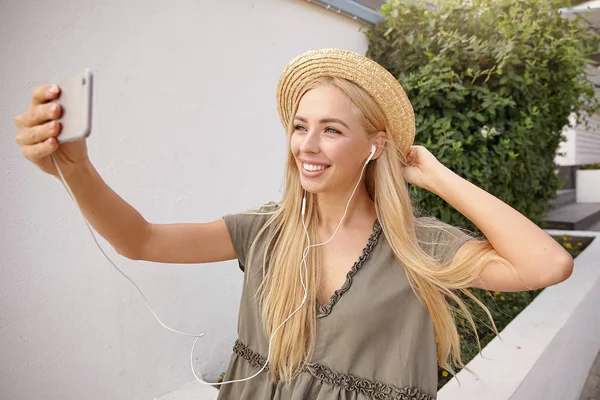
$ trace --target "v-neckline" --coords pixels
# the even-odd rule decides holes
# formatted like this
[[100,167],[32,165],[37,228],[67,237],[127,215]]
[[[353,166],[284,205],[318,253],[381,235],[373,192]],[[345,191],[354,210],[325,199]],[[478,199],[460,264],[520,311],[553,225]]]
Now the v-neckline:
[[350,289],[354,277],[363,264],[369,257],[378,240],[379,235],[382,229],[377,218],[374,223],[373,230],[366,245],[363,249],[361,256],[357,259],[349,271],[347,272],[345,281],[341,288],[337,289],[330,297],[328,302],[321,306],[317,301],[316,308],[316,312],[317,318],[325,317],[330,314],[334,306],[340,299],[342,295]]

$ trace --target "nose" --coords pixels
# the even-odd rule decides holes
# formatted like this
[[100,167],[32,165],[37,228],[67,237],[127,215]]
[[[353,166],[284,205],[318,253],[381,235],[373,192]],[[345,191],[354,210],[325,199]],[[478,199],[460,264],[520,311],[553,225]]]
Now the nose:
[[319,133],[315,130],[309,130],[304,137],[302,142],[300,148],[301,153],[318,153],[320,146],[319,142],[320,138]]

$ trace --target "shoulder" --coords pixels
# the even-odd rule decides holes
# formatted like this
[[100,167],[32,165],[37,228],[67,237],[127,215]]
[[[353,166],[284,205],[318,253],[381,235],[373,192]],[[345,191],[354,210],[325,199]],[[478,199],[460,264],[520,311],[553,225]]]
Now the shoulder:
[[273,202],[268,203],[257,207],[255,207],[239,213],[234,213],[223,216],[239,261],[241,267],[246,264],[246,256],[249,251],[252,244],[259,234],[264,226],[275,216],[280,208],[280,204]]
[[279,208],[279,204],[274,202],[270,202],[259,206],[248,209],[242,212],[228,214],[223,217],[229,228],[248,229],[259,226],[262,227]]
[[266,214],[270,215],[279,209],[280,207],[279,203],[272,201],[271,201],[267,203],[250,209],[245,212],[249,213]]
[[251,232],[260,230],[267,222],[280,208],[279,204],[274,202],[270,202],[263,205],[249,209],[243,212],[227,214],[223,217],[229,230],[232,235],[232,239],[236,239],[233,235],[244,235],[251,234]]

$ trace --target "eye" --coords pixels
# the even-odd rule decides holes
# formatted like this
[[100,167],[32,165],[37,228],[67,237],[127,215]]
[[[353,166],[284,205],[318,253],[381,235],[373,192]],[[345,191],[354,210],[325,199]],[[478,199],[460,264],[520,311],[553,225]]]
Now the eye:
[[297,130],[305,129],[304,126],[300,125],[295,125],[294,128],[295,132]]
[[342,133],[340,131],[336,129],[331,127],[328,127],[324,130],[329,133],[334,133],[338,134]]

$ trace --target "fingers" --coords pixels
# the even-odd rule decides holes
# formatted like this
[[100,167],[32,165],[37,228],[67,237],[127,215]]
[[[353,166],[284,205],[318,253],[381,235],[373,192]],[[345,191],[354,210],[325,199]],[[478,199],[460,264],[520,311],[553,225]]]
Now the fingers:
[[61,129],[61,124],[57,121],[51,121],[42,125],[38,125],[30,128],[21,129],[15,139],[17,144],[20,146],[26,146],[36,144],[44,141],[52,137],[56,137],[60,133]]
[[409,167],[414,165],[416,161],[418,156],[417,154],[418,150],[418,146],[411,146],[411,148],[406,156],[404,160],[401,160],[401,164],[405,167]]
[[58,147],[56,136],[60,133],[61,125],[58,121],[53,121],[62,115],[62,108],[57,104],[49,102],[60,95],[60,90],[58,86],[53,84],[38,86],[32,91],[31,98],[31,106],[26,112],[14,118],[14,123],[18,129],[18,133],[15,139],[17,143],[21,148],[21,152],[25,158],[35,163],[53,153]]
[[57,119],[62,115],[62,108],[57,103],[48,103],[44,104],[40,104],[33,106],[23,114],[15,117],[14,123],[19,129],[31,127],[44,123],[47,121]]
[[57,98],[60,92],[60,88],[54,84],[48,84],[46,85],[39,86],[33,89],[31,96],[31,107],[48,102],[50,100]]
[[34,87],[31,96],[31,106],[26,112],[15,117],[14,122],[17,128],[21,128],[34,126],[53,118],[52,115],[56,115],[60,116],[60,106],[58,111],[53,111],[49,104],[44,104],[58,97],[60,93],[60,89],[57,85],[51,84]]
[[34,163],[38,162],[43,158],[48,156],[54,152],[58,148],[58,144],[55,138],[51,137],[42,142],[36,144],[24,146],[21,147],[21,151],[24,157],[30,161]]

